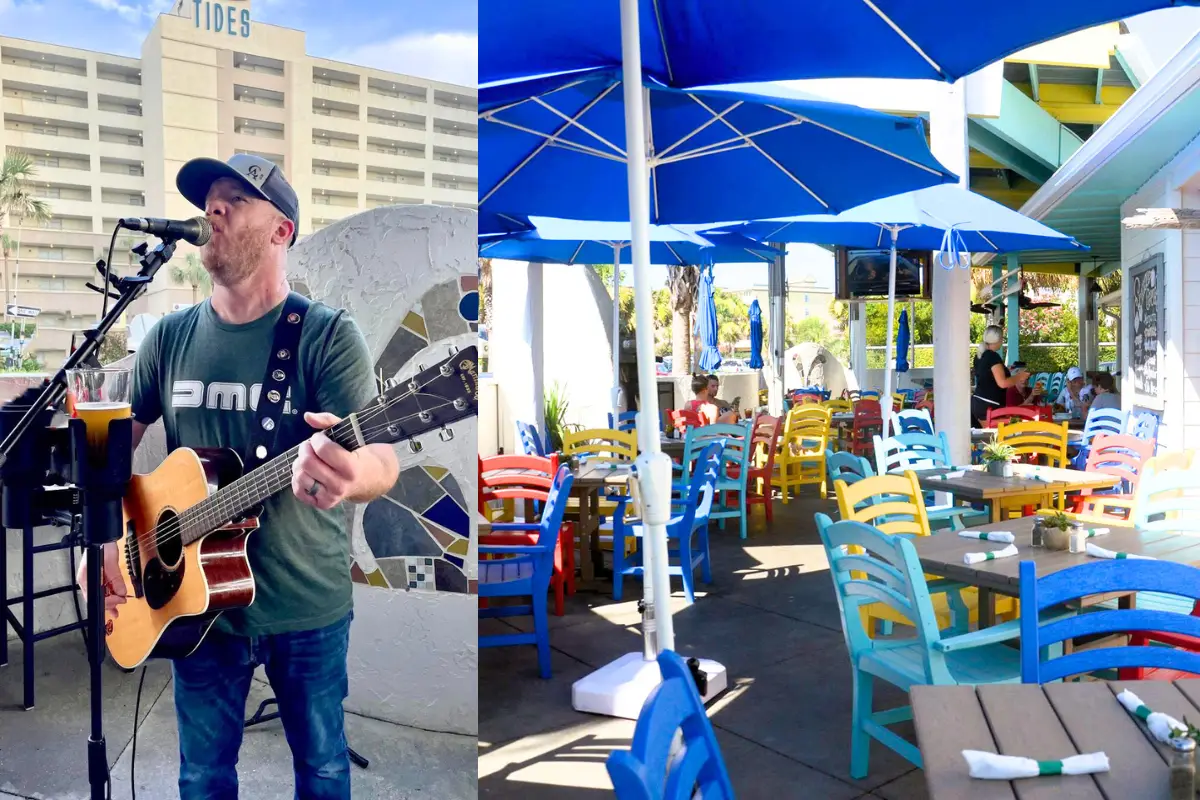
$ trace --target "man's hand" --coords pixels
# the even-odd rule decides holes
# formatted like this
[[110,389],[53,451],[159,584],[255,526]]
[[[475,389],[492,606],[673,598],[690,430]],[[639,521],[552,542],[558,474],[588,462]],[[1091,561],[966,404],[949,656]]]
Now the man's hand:
[[[394,485],[399,470],[394,452],[389,445],[370,445],[350,452],[319,432],[300,446],[299,455],[293,465],[292,488],[294,494],[302,503],[323,510],[332,509],[344,500],[355,502],[365,502],[381,495]],[[332,414],[306,412],[305,421],[316,430],[322,431],[340,422],[340,418]]]
[[[105,544],[103,548],[104,555],[102,569],[103,586],[106,617],[116,618],[119,614],[117,607],[127,601],[127,588],[119,568],[117,544],[111,542]],[[87,556],[86,551],[81,561],[77,577],[77,582],[86,600],[87,594],[86,576],[87,572]]]

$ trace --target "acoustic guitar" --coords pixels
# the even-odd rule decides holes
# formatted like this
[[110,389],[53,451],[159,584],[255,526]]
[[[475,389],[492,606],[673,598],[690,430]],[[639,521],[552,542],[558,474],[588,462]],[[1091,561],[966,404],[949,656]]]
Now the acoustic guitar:
[[[246,552],[250,534],[258,528],[258,508],[262,501],[290,487],[298,446],[244,475],[243,462],[235,450],[178,447],[152,473],[133,476],[123,503],[125,535],[117,541],[119,568],[127,590],[127,602],[118,606],[118,617],[106,619],[106,643],[111,656],[120,666],[131,670],[147,659],[185,657],[197,648],[222,612],[249,606],[255,599],[255,581]],[[444,442],[453,437],[450,423],[478,414],[477,351],[472,346],[402,382],[389,382],[383,395],[324,432],[348,451],[373,443],[408,443],[415,453],[422,449],[418,437],[435,432]]]

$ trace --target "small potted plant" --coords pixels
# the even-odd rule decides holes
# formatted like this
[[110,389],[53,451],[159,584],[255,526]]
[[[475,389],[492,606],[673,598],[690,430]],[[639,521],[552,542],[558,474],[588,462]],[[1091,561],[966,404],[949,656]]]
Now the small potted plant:
[[1032,540],[1035,545],[1040,541],[1041,545],[1051,550],[1064,551],[1069,549],[1070,539],[1070,533],[1073,526],[1072,520],[1062,512],[1055,512],[1047,515],[1039,515],[1034,524]]
[[994,440],[983,447],[982,459],[986,462],[986,468],[989,474],[1002,477],[1012,477],[1011,462],[1017,455],[1014,447],[1006,443],[1001,443]]

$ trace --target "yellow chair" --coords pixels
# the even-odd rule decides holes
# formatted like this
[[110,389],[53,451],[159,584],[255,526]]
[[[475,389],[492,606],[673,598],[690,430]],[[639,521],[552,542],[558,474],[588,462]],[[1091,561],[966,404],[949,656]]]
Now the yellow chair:
[[771,487],[780,487],[783,503],[788,504],[790,488],[819,483],[821,499],[827,498],[825,456],[830,434],[830,410],[819,405],[810,404],[793,407],[788,413],[778,442],[771,482]]
[[[859,521],[872,526],[887,534],[904,534],[927,536],[931,533],[922,490],[915,472],[908,472],[869,477],[850,484],[838,479],[834,483],[841,519]],[[912,624],[886,604],[876,603],[861,607],[864,627],[869,631],[875,630],[870,620],[906,624]],[[931,596],[940,629],[948,628],[955,622],[947,592],[939,592]],[[978,623],[978,590],[973,586],[957,590],[966,608],[969,623]],[[1016,615],[1017,603],[1015,598],[997,596],[995,603],[997,617],[1012,618]],[[941,580],[940,576],[926,574],[926,580]]]
[[[1000,423],[995,438],[997,442],[1011,445],[1019,458],[1031,457],[1042,466],[1069,468],[1070,464],[1067,452],[1069,427],[1066,421],[1059,423],[1040,421],[1023,421],[1009,424]],[[1029,496],[1008,500],[997,501],[1001,518],[1011,514],[1023,517],[1025,508],[1032,505],[1054,506],[1060,510],[1065,509],[1065,495],[1061,492],[1044,494],[1035,500]]]
[[[563,453],[566,458],[574,456],[583,460],[607,463],[632,464],[637,456],[637,435],[635,430],[623,432],[615,429],[598,428],[581,430],[576,432],[563,431]],[[619,505],[601,494],[598,513],[602,521],[611,518]],[[602,533],[598,538],[601,550],[612,550],[612,534]],[[567,514],[579,513],[580,498],[572,497],[568,499]],[[632,552],[637,542],[632,539],[626,544],[627,552]],[[627,503],[626,517],[633,515],[632,503]]]
[[1188,469],[1192,468],[1195,453],[1193,449],[1172,451],[1151,457],[1144,464],[1141,472],[1142,476],[1155,472],[1160,472],[1177,469]]
[[851,412],[853,408],[851,401],[847,399],[830,399],[821,404],[826,408],[832,413]]

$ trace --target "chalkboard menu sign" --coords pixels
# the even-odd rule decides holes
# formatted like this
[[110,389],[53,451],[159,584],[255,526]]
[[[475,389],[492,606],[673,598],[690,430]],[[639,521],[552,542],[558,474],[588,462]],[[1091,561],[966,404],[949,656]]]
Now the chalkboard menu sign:
[[1137,394],[1150,397],[1158,397],[1160,393],[1164,348],[1165,305],[1163,277],[1163,254],[1155,254],[1130,269],[1130,312],[1125,318],[1130,321],[1131,346],[1129,364],[1134,390]]

